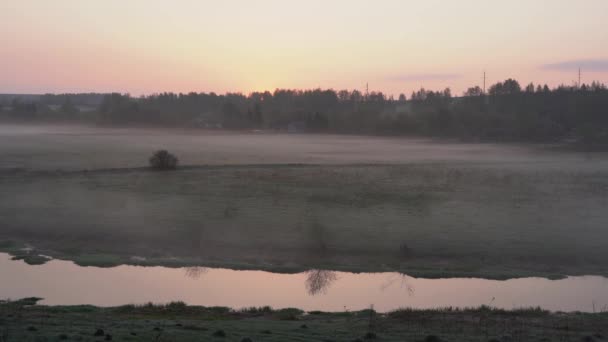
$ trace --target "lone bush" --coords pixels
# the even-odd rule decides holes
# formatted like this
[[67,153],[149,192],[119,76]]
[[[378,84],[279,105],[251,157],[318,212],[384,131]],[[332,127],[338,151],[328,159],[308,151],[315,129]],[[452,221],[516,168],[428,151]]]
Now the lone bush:
[[177,168],[178,162],[178,158],[173,155],[166,150],[159,150],[152,155],[149,160],[149,163],[152,168],[156,170],[173,170]]

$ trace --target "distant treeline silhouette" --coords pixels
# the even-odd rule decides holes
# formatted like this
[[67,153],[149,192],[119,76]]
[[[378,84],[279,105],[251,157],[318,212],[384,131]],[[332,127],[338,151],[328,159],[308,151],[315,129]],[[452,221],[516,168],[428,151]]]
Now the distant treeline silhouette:
[[519,141],[552,141],[572,139],[589,144],[608,144],[608,90],[604,84],[595,82],[589,85],[550,87],[530,84],[523,88],[516,80],[508,79],[490,86],[486,94],[479,86],[470,88],[460,97],[453,97],[449,88],[442,91],[417,90],[408,99],[403,93],[396,99],[379,92],[363,93],[357,90],[300,90],[278,89],[273,92],[254,92],[248,95],[229,93],[222,95],[211,93],[190,93],[186,94],[164,93],[135,98],[125,94],[84,94],[42,95],[35,101],[28,101],[13,97],[11,101],[4,101],[3,118],[15,120],[93,120],[104,125],[152,125],[181,127],[188,126],[235,129],[273,129],[297,131],[430,136],[472,140]]

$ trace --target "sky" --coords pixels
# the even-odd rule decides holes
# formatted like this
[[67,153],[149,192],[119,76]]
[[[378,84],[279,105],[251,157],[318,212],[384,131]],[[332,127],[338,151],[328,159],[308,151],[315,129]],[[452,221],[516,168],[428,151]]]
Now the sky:
[[608,0],[429,0],[425,1],[393,0],[165,0],[0,0],[0,93],[122,92],[138,95],[162,92],[248,92],[281,88],[305,88],[364,89],[369,82],[369,89],[396,95],[424,87],[437,90],[449,87],[458,95],[471,86],[482,85],[485,70],[488,85],[512,77],[523,83],[574,84],[581,66],[583,83],[597,80],[608,83]]

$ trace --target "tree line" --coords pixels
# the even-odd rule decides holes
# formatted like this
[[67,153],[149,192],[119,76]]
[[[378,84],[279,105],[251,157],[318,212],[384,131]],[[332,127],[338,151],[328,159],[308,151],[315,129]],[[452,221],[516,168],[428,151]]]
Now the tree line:
[[508,79],[490,86],[486,92],[478,86],[469,88],[462,96],[454,97],[449,88],[439,91],[420,89],[410,95],[400,94],[396,99],[381,92],[363,93],[357,90],[312,89],[308,90],[277,89],[273,92],[229,93],[220,95],[213,93],[165,93],[136,97],[125,94],[84,94],[43,95],[36,102],[13,99],[2,112],[4,117],[23,120],[42,120],[52,118],[70,120],[86,117],[79,111],[84,98],[88,105],[95,104],[95,110],[85,118],[106,125],[142,125],[218,127],[230,129],[286,129],[293,126],[300,130],[319,132],[432,136],[470,140],[517,141],[551,141],[574,139],[590,144],[608,144],[608,89],[600,82],[571,86],[559,86],[551,89],[546,85],[527,84],[524,88],[516,80]]

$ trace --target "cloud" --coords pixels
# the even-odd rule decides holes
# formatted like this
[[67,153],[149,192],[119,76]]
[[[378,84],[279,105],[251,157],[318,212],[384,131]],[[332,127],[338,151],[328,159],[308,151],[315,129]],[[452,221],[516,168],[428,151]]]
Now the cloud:
[[567,71],[576,71],[579,67],[585,71],[608,72],[608,59],[581,59],[577,60],[573,60],[556,63],[542,65],[542,69],[548,70]]
[[387,77],[387,80],[392,81],[396,81],[400,82],[405,81],[418,81],[441,80],[448,80],[460,78],[463,76],[459,74],[447,73],[414,73],[412,74],[392,75]]

